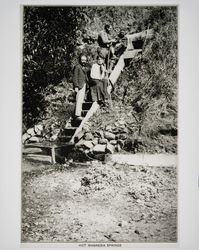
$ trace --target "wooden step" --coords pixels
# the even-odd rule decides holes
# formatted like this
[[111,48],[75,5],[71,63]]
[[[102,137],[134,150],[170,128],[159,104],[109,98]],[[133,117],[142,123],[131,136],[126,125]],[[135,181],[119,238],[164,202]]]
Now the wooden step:
[[23,154],[40,154],[44,151],[40,148],[36,147],[27,147],[29,148],[24,148],[22,151]]
[[25,160],[26,159],[33,161],[37,161],[45,163],[53,163],[52,161],[52,157],[48,155],[42,155],[32,154],[28,154],[25,156]]
[[78,127],[67,127],[69,128],[65,128],[63,132],[64,135],[67,136],[73,136],[75,132]]
[[79,127],[80,123],[81,125],[81,120],[72,119],[74,120],[71,121],[71,125],[74,127]]
[[65,142],[68,143],[71,139],[73,135],[67,135],[69,136],[65,135],[62,135],[64,136],[59,136],[58,140],[63,143]]
[[47,148],[51,149],[52,148],[56,148],[65,147],[73,145],[73,143],[70,143],[70,142],[66,144],[66,143],[49,142],[42,142],[40,143],[32,143],[26,144],[25,143],[24,148]]
[[81,113],[82,117],[85,117],[87,113],[89,110],[82,110],[82,115]]
[[91,107],[93,103],[94,102],[84,102],[82,106],[82,110],[89,110]]
[[[68,153],[69,153],[74,146],[74,143],[69,142],[59,143],[49,142],[45,142],[43,143],[34,143],[25,145],[23,150],[28,149],[29,149],[30,152],[33,148],[36,149],[42,149],[42,153],[38,154],[39,153],[33,153],[25,154],[24,157],[29,159],[31,160],[35,160],[39,161],[44,162],[44,161],[49,163],[50,161],[53,165],[54,164],[57,162],[63,162]],[[71,139],[71,137],[67,139]]]

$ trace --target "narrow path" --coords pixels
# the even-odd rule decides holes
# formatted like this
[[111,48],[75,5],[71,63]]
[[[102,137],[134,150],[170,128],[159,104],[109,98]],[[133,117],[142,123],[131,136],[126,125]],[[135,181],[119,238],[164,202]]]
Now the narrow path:
[[173,154],[143,154],[139,153],[137,154],[115,154],[111,155],[111,161],[121,164],[135,165],[150,166],[158,167],[162,166],[169,167],[173,167],[177,165],[177,155]]

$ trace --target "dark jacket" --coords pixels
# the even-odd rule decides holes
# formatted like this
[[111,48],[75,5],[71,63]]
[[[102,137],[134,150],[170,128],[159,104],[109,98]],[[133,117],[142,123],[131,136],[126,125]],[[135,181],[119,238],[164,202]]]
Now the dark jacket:
[[74,67],[73,74],[73,78],[74,88],[77,87],[80,89],[81,89],[86,82],[86,84],[88,83],[88,79],[87,72],[88,71],[87,67],[82,67],[82,65],[78,64]]
[[109,48],[109,46],[111,42],[111,38],[109,34],[105,31],[104,30],[102,31],[98,34],[98,43],[100,47],[105,48]]

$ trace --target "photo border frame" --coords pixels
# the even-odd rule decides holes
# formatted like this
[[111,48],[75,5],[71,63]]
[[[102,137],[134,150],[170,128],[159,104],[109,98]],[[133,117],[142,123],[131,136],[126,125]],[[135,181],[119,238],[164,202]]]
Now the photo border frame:
[[129,5],[137,6],[150,5],[177,5],[178,7],[179,49],[178,54],[179,73],[178,84],[179,88],[178,99],[179,114],[178,115],[179,134],[178,145],[178,196],[178,243],[132,243],[122,244],[121,248],[126,247],[146,249],[187,249],[199,249],[199,244],[197,232],[199,232],[199,218],[198,214],[199,208],[199,197],[198,193],[199,189],[199,169],[197,155],[197,141],[199,134],[197,127],[198,117],[197,107],[199,107],[197,93],[198,88],[197,84],[198,50],[197,43],[199,36],[197,32],[199,17],[197,10],[199,9],[199,3],[195,0],[181,0],[176,1],[172,0],[163,1],[159,0],[115,1],[72,1],[39,0],[15,1],[8,0],[0,4],[0,27],[2,38],[0,42],[1,58],[0,92],[1,96],[0,100],[1,104],[0,112],[2,120],[0,127],[0,131],[3,131],[0,147],[2,153],[0,165],[2,169],[0,184],[0,197],[2,201],[2,205],[0,209],[0,217],[1,221],[0,230],[0,249],[41,249],[45,248],[56,249],[77,247],[79,244],[65,243],[38,243],[34,244],[24,243],[20,244],[21,224],[21,149],[22,95],[21,91],[22,87],[22,27],[21,6],[24,5]]

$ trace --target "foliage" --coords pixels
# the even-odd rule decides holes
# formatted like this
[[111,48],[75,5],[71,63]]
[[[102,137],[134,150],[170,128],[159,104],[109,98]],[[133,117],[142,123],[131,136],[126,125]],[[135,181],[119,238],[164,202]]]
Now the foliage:
[[32,7],[26,6],[24,9],[23,52],[24,56],[23,65],[23,120],[27,127],[28,127],[35,123],[45,112],[46,103],[45,102],[45,93],[45,88],[50,84],[56,85],[58,83],[62,80],[65,75],[68,79],[71,71],[71,66],[70,62],[74,56],[74,49],[76,37],[75,36],[75,31],[77,26],[76,13],[76,9],[71,7],[64,8],[58,7]]
[[38,121],[43,119],[49,112],[49,102],[46,97],[49,86],[56,86],[65,76],[66,80],[66,93],[68,90],[67,84],[71,82],[71,78],[72,70],[80,53],[85,52],[88,56],[90,63],[94,62],[98,45],[96,41],[98,32],[103,29],[105,23],[110,23],[113,27],[113,36],[117,36],[120,30],[123,29],[127,32],[133,27],[137,32],[151,28],[155,31],[153,39],[144,41],[144,46],[142,55],[134,59],[130,64],[122,73],[115,87],[115,90],[112,95],[113,100],[122,105],[132,106],[132,115],[136,119],[137,129],[141,136],[154,140],[158,140],[161,131],[166,130],[177,130],[177,11],[176,7],[145,6],[141,7],[118,6],[96,6],[40,7],[26,6],[24,8],[23,53],[24,57],[23,64],[23,122],[26,127],[30,127]]
[[149,23],[154,26],[155,33],[153,39],[145,41],[144,50],[141,56],[139,56],[133,60],[120,79],[115,91],[116,91],[116,96],[120,96],[120,100],[125,104],[131,103],[133,113],[136,118],[139,132],[140,135],[146,138],[150,138],[153,140],[157,140],[161,131],[166,131],[170,134],[172,130],[176,136],[177,126],[177,23],[176,8],[171,8],[167,9],[161,8],[154,8],[151,12],[149,18]]
[[46,112],[44,116],[43,114],[42,125],[43,125],[46,137],[48,139],[59,131],[63,129],[65,127],[66,123],[74,113],[75,104],[68,101],[68,96],[70,95],[71,91],[72,84],[69,83],[65,80],[64,80],[56,86],[50,85],[45,89],[45,94]]

